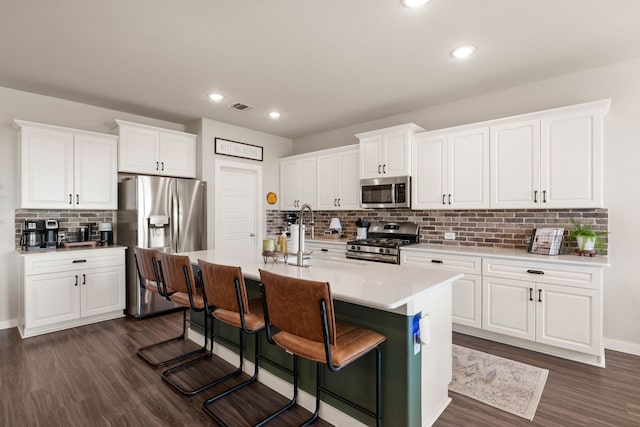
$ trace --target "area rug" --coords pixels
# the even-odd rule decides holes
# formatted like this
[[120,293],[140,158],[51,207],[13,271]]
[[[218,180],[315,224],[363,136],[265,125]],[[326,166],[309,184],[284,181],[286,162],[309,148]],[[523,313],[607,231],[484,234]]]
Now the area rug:
[[548,376],[548,370],[539,368],[511,360],[456,345],[453,345],[453,375],[449,390],[469,397],[489,405],[529,420],[533,419]]

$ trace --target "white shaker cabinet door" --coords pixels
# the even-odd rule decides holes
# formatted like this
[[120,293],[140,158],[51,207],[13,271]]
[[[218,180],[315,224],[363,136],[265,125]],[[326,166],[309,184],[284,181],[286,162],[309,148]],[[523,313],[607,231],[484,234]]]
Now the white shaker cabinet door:
[[463,278],[456,280],[452,285],[452,315],[454,323],[477,328],[481,328],[482,324],[482,297],[482,276],[465,274]]
[[282,160],[280,163],[280,209],[285,210],[294,210],[298,208],[299,183],[298,164],[298,160]]
[[21,208],[60,209],[73,209],[73,188],[74,158],[73,133],[51,129],[46,129],[39,127],[28,127],[24,126],[21,130]]
[[448,134],[448,148],[447,165],[448,175],[447,206],[456,209],[480,209],[489,207],[489,132],[487,126]]
[[78,272],[59,272],[29,276],[25,277],[25,324],[32,328],[78,319],[80,315],[80,293],[78,289],[80,278]]
[[603,114],[600,109],[593,110],[548,114],[543,116],[541,122],[541,186],[543,193],[542,207],[548,208],[603,207],[603,179],[602,175],[603,165],[603,132],[602,128]]
[[196,141],[195,136],[164,132],[160,132],[160,153],[159,157],[160,163],[160,169],[159,173],[162,175],[195,178],[196,174],[195,168],[196,162]]
[[343,210],[348,210],[359,209],[360,205],[359,198],[359,176],[358,165],[360,153],[358,149],[354,149],[348,151],[337,153],[338,165],[338,185],[337,189],[338,203],[338,209]]
[[117,142],[115,138],[80,134],[75,134],[74,161],[75,169],[73,202],[76,207],[86,209],[117,209]]
[[446,205],[447,179],[447,166],[446,157],[448,144],[447,143],[447,134],[439,134],[433,135],[423,134],[413,135],[412,148],[412,168],[413,172],[412,181],[412,209],[443,209]]
[[383,162],[382,155],[382,143],[383,139],[381,134],[374,136],[368,137],[360,139],[360,174],[361,178],[373,178],[382,176],[382,166]]
[[602,350],[601,297],[601,292],[598,290],[537,283],[536,298],[536,341],[541,343],[600,356]]
[[382,155],[382,169],[383,175],[389,177],[409,175],[410,167],[410,154],[409,135],[405,129],[401,131],[390,132],[383,134]]
[[300,159],[298,164],[299,170],[299,198],[298,209],[304,204],[309,204],[314,209],[316,209],[316,156]]
[[542,192],[540,186],[540,119],[515,122],[501,125],[491,126],[490,132],[491,174],[491,198],[490,207],[507,209],[518,208],[539,208],[542,198]]
[[535,338],[535,326],[534,283],[530,282],[484,277],[482,293],[483,301],[483,329],[490,331],[533,341]]
[[81,310],[82,316],[89,316],[107,313],[125,308],[125,295],[124,272],[122,266],[115,266],[82,270],[80,280],[81,284],[82,306]]
[[159,174],[160,170],[159,145],[160,135],[157,130],[135,127],[125,126],[120,124],[118,156],[118,170],[122,172],[139,173],[153,175]]
[[317,210],[336,210],[338,207],[338,183],[339,179],[338,166],[338,156],[335,153],[317,156]]

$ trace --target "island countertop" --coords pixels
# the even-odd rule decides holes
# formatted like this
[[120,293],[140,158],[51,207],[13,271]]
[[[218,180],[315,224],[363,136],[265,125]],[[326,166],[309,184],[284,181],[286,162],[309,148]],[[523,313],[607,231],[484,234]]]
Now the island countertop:
[[[417,311],[412,302],[418,297],[428,293],[438,285],[456,280],[464,275],[457,273],[366,261],[360,261],[314,254],[309,261],[310,267],[301,267],[285,263],[281,259],[274,263],[270,258],[266,264],[260,252],[250,253],[231,250],[218,251],[212,250],[185,252],[194,264],[200,259],[213,263],[240,266],[244,276],[259,281],[259,268],[279,274],[304,279],[329,282],[334,299],[374,308],[413,316]],[[289,262],[295,262],[295,256],[289,256]]]

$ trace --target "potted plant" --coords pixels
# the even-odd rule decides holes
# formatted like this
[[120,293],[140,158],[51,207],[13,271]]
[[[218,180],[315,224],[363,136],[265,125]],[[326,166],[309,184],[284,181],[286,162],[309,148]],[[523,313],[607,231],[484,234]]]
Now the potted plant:
[[576,222],[572,219],[573,228],[569,233],[569,240],[575,240],[580,251],[587,252],[596,250],[600,253],[604,252],[604,246],[605,242],[603,236],[605,236],[606,232],[592,230],[592,225]]

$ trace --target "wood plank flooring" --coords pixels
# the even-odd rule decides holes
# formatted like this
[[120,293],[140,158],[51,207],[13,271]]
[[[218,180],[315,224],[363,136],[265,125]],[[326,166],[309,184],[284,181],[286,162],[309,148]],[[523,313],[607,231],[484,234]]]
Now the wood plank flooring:
[[[21,340],[16,328],[0,331],[0,426],[195,426],[216,424],[201,410],[202,401],[224,387],[216,386],[193,397],[181,396],[160,379],[161,369],[153,369],[135,354],[136,348],[178,334],[182,314],[175,314],[143,320],[125,318]],[[454,400],[437,422],[437,426],[640,426],[640,357],[607,351],[607,369],[602,369],[454,333],[454,343],[544,368],[551,371],[534,420],[530,422],[454,393],[450,394]],[[254,384],[229,399],[215,404],[213,408],[231,426],[249,425],[288,400],[260,384]],[[182,373],[185,385],[201,384],[233,368],[216,357]],[[276,426],[295,426],[311,415],[308,411],[298,407],[270,424]],[[196,344],[185,342],[182,347],[196,348]],[[324,426],[330,425],[321,420],[313,425]]]

